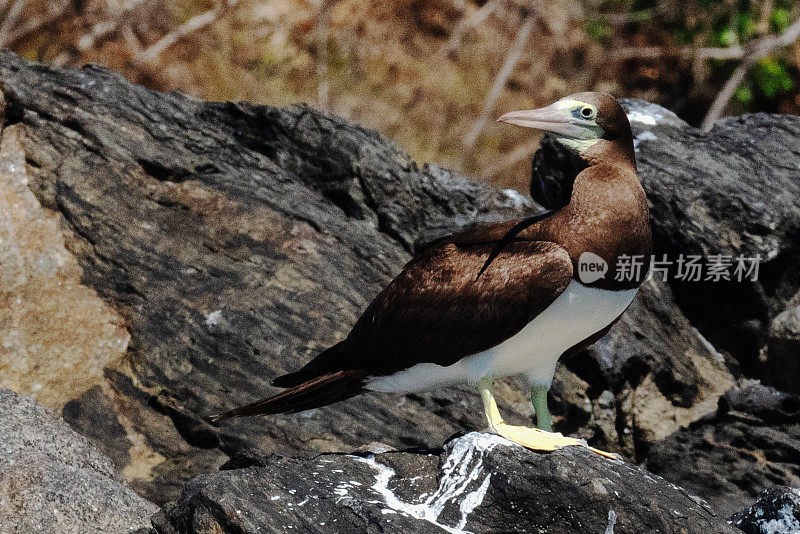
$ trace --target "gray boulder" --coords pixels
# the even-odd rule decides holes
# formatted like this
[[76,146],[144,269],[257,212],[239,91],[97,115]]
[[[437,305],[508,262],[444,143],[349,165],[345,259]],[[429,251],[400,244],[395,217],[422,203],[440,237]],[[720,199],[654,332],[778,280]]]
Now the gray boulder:
[[727,516],[749,505],[760,492],[776,484],[797,484],[800,480],[800,398],[757,383],[747,383],[728,392],[721,398],[717,412],[677,432],[666,439],[653,445],[645,465],[650,470],[706,499],[715,509]]
[[640,102],[632,102],[634,134],[639,141],[637,155],[644,186],[650,200],[656,251],[671,256],[695,254],[707,259],[715,254],[761,258],[757,282],[675,282],[671,284],[677,302],[695,327],[717,348],[728,352],[738,359],[744,372],[755,378],[762,378],[759,355],[766,341],[771,320],[783,311],[800,286],[800,245],[796,237],[800,231],[800,155],[797,151],[797,140],[800,136],[800,117],[757,114],[726,118],[716,123],[710,132],[703,134],[665,113],[636,107]]
[[[417,242],[469,224],[516,217],[539,209],[527,196],[482,185],[433,165],[420,168],[380,134],[300,105],[282,109],[245,103],[212,103],[146,90],[96,66],[76,71],[53,69],[0,53],[0,89],[7,104],[3,124],[19,132],[26,186],[63,233],[63,245],[80,269],[80,281],[114,311],[114,324],[131,337],[127,347],[83,393],[69,396],[62,415],[124,470],[136,490],[159,504],[179,497],[185,480],[220,468],[256,465],[274,453],[305,458],[324,452],[346,452],[378,439],[397,448],[437,446],[455,432],[485,426],[479,400],[469,385],[414,395],[366,395],[345,403],[301,414],[240,420],[219,427],[209,424],[210,415],[273,393],[269,380],[298,366],[346,334],[367,303],[410,257]],[[634,101],[628,107],[635,130],[642,178],[652,203],[657,252],[761,252],[773,254],[766,278],[717,293],[717,287],[647,283],[630,312],[595,349],[571,356],[560,366],[552,396],[558,427],[638,461],[646,459],[651,446],[716,410],[717,400],[735,381],[739,365],[725,351],[747,365],[769,322],[797,289],[792,273],[794,209],[791,170],[797,119],[768,115],[725,120],[706,137],[662,109]],[[509,421],[526,423],[532,413],[523,386],[512,382],[497,387]],[[539,174],[564,168],[542,159]],[[706,315],[733,319],[717,328]],[[769,146],[752,137],[753,132],[769,133]],[[675,481],[690,480],[691,473],[675,469]],[[694,290],[712,300],[694,304]],[[764,486],[747,487],[753,498]]]
[[[712,255],[761,257],[756,281],[708,281],[690,282],[671,279],[670,287],[681,310],[698,330],[718,349],[734,356],[750,377],[763,378],[759,355],[765,346],[771,320],[784,311],[800,286],[800,246],[796,237],[800,231],[800,180],[800,156],[796,148],[800,130],[800,116],[756,114],[721,119],[708,134],[695,129],[667,110],[641,100],[624,100],[624,104],[633,129],[639,174],[651,205],[650,209],[656,257],[665,254],[673,261],[680,255],[697,255],[707,262]],[[571,190],[571,181],[581,166],[556,143],[546,140],[534,158],[531,191],[535,199],[551,205],[560,205]],[[553,199],[547,195],[552,191],[562,192]]]
[[48,411],[31,400],[0,387],[0,531],[4,534],[55,533],[72,534],[95,533],[148,532],[151,525],[150,516],[158,510],[157,506],[134,493],[117,475],[110,460],[98,452],[89,442]]
[[683,490],[624,462],[608,460],[581,448],[569,447],[548,455],[534,453],[491,434],[471,433],[448,442],[442,452],[414,451],[351,455],[322,455],[306,460],[270,456],[260,466],[200,476],[188,483],[180,499],[155,520],[157,533],[165,534],[306,532],[311,533],[348,532],[419,533],[487,532],[569,534],[577,532],[631,532],[699,534],[737,532],[702,502]]

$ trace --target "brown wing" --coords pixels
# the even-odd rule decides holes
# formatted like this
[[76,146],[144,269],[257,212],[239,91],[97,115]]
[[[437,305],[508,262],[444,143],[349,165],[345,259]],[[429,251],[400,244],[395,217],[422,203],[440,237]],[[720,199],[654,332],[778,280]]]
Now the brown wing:
[[387,375],[423,362],[449,365],[464,357],[490,348],[513,336],[554,301],[565,289],[572,277],[572,264],[566,251],[555,243],[540,241],[519,241],[508,244],[479,279],[478,274],[493,246],[480,235],[475,244],[465,243],[469,239],[457,239],[460,244],[444,243],[430,247],[406,265],[404,269],[375,299],[357,322],[346,340],[324,352],[298,372],[278,378],[274,384],[285,388],[323,374],[343,370],[363,370],[367,376]]

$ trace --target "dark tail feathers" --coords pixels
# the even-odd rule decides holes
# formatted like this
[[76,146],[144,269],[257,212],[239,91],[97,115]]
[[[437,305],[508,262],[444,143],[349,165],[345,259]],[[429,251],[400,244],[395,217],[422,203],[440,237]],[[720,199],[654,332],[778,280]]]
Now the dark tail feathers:
[[234,417],[275,414],[280,413],[292,413],[311,409],[331,404],[354,396],[363,391],[365,372],[361,370],[343,370],[329,373],[316,377],[294,386],[274,396],[232,410],[215,416],[211,419],[214,423]]
[[349,353],[349,347],[346,340],[334,345],[320,353],[311,361],[299,370],[295,372],[286,374],[275,378],[270,384],[276,387],[291,388],[303,384],[323,375],[335,372],[335,370],[340,369],[348,364],[347,357]]

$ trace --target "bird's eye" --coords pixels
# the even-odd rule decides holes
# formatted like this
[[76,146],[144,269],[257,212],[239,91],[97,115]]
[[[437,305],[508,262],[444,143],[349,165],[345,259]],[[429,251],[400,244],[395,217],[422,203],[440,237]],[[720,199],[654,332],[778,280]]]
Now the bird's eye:
[[584,106],[581,110],[581,116],[588,119],[594,118],[594,117],[596,113],[595,109],[590,106]]

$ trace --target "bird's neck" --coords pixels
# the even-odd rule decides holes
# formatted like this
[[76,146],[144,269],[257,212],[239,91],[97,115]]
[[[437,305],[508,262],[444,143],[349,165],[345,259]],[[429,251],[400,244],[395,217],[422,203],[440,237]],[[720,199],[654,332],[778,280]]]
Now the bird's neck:
[[589,167],[597,165],[619,165],[624,167],[628,167],[635,173],[637,169],[632,137],[629,132],[623,135],[623,138],[614,140],[600,139],[584,150],[579,153],[579,157]]

